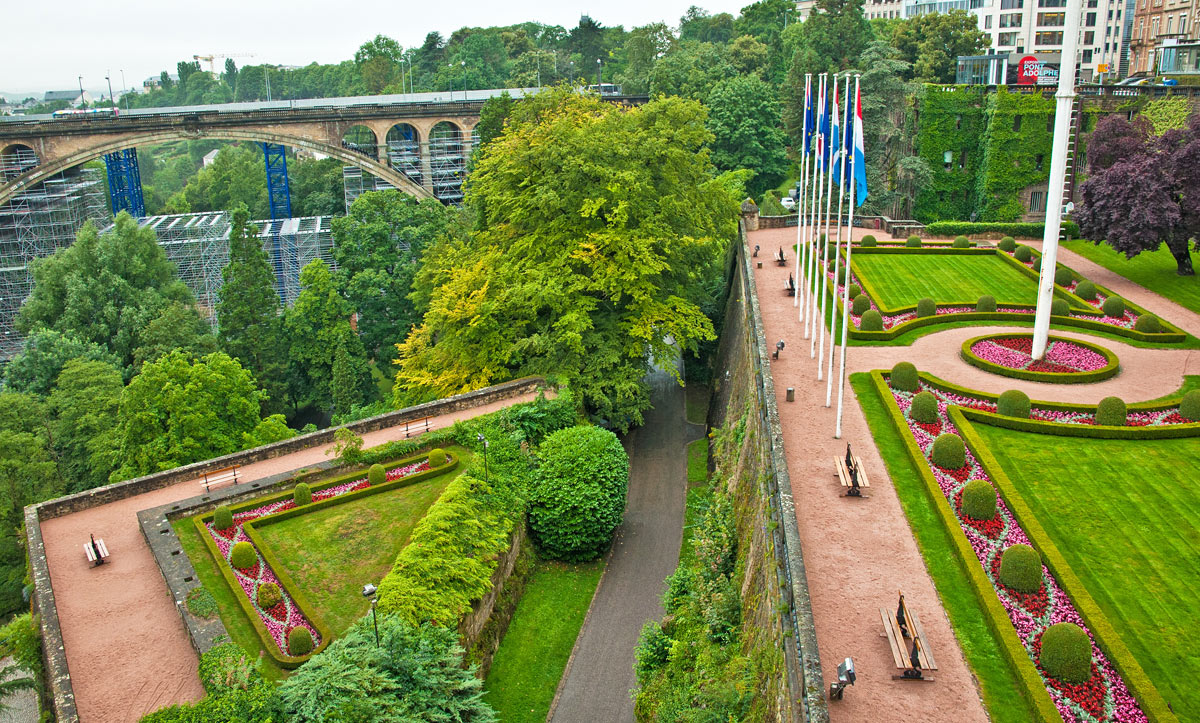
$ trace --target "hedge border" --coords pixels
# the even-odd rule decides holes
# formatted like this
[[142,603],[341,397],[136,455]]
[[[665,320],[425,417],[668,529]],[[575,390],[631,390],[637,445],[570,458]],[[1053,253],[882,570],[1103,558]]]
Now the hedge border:
[[[975,222],[953,221],[935,221],[926,225],[926,231],[933,235],[942,236],[965,235],[988,233],[1003,233],[1024,240],[1038,240],[1044,238],[1044,223],[1028,222]],[[1063,221],[1062,230],[1071,238],[1079,238],[1080,232],[1077,224],[1071,221]],[[1036,230],[1036,235],[1025,232]]]
[[980,564],[959,522],[942,492],[893,397],[881,370],[872,370],[870,375],[876,391],[887,410],[889,418],[898,433],[928,497],[949,535],[961,566],[970,581],[985,621],[998,641],[1001,652],[1014,671],[1018,683],[1029,701],[1031,710],[1042,723],[1062,723],[1062,718],[1032,660],[1019,638],[991,582]]
[[[291,656],[280,650],[247,596],[241,593],[242,589],[229,563],[220,552],[205,526],[215,513],[210,512],[192,517],[193,523],[221,572],[273,661],[283,669],[295,669],[313,656],[324,650],[332,640],[333,635],[322,617],[314,612],[314,607],[254,529],[254,522],[269,524],[359,499],[368,496],[409,486],[452,470],[458,466],[459,458],[448,453],[448,462],[437,468],[427,470],[379,485],[278,512],[244,524],[243,529],[302,613],[317,630],[321,637],[321,643],[305,656]],[[285,491],[259,497],[231,506],[233,513],[287,499],[292,495],[290,488]],[[317,492],[361,476],[365,471],[358,470],[324,481],[312,491]],[[416,455],[388,462],[388,466],[414,462],[423,456]]]
[[[1076,575],[991,451],[974,429],[972,420],[957,406],[950,406],[947,410],[948,416],[958,429],[980,464],[995,483],[1003,499],[1059,584],[1064,590],[1091,631],[1097,644],[1105,653],[1148,718],[1153,723],[1177,723],[1178,719],[1105,616],[1082,582]],[[1046,423],[1046,427],[1073,426]],[[1200,424],[1196,424],[1195,431],[1200,434]]]
[[973,337],[963,342],[960,349],[961,356],[968,363],[985,371],[1006,377],[1030,381],[1063,384],[1077,384],[1097,382],[1113,377],[1120,371],[1119,361],[1115,353],[1101,346],[1080,340],[1056,336],[1048,336],[1049,341],[1070,343],[1085,347],[1100,354],[1105,357],[1106,365],[1100,369],[1071,373],[1034,371],[1011,368],[985,360],[970,350],[976,343],[986,340],[1020,338],[1032,335],[1009,332],[1000,332]]

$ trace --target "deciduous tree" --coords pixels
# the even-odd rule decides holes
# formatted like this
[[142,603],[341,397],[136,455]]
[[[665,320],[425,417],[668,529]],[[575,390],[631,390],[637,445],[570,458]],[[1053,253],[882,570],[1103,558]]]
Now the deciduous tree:
[[912,77],[921,82],[948,84],[955,82],[958,56],[979,55],[990,43],[990,35],[980,30],[976,16],[960,9],[952,9],[946,12],[925,13],[895,24],[890,43],[899,51],[900,59],[910,64]]
[[119,464],[120,439],[117,433],[119,404],[124,387],[121,372],[115,365],[101,361],[78,359],[70,362],[65,366],[49,399],[49,405],[53,418],[54,444],[64,473],[70,480],[69,491],[73,492],[107,484],[111,473]]
[[68,362],[75,359],[100,361],[120,366],[120,360],[99,344],[81,341],[73,335],[42,328],[34,331],[26,340],[22,351],[13,358],[4,370],[4,388],[10,391],[29,393],[44,397],[50,394],[60,373]]
[[713,164],[721,170],[751,169],[756,175],[748,184],[748,190],[752,197],[759,197],[764,191],[777,185],[783,180],[788,168],[785,148],[787,139],[781,127],[780,110],[771,87],[755,74],[729,78],[715,86],[709,95],[708,104],[710,110],[707,127],[715,134],[711,145]]
[[301,291],[293,305],[285,314],[285,324],[289,341],[289,362],[294,398],[298,407],[308,406],[321,411],[329,411],[333,405],[331,386],[334,357],[343,334],[348,332],[352,308],[338,293],[328,265],[318,258],[303,268],[300,277]]

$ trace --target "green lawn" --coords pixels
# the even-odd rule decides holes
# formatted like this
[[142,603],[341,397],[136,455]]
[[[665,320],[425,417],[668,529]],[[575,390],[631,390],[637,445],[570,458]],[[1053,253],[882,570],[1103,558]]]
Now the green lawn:
[[710,393],[709,388],[705,385],[690,382],[685,389],[685,411],[687,422],[694,424],[705,424],[707,415]]
[[928,297],[940,304],[955,303],[974,304],[979,297],[986,294],[993,295],[999,304],[1036,303],[1036,281],[996,255],[916,254],[860,254],[853,257],[852,264],[856,274],[872,287],[879,297],[873,300],[882,307],[892,309],[914,306],[922,298]]
[[[1130,260],[1106,244],[1097,246],[1088,241],[1072,241],[1063,244],[1064,248],[1079,254],[1116,273],[1195,312],[1200,314],[1200,276],[1181,277],[1176,274],[1176,262],[1165,245],[1155,252],[1144,252]],[[1200,259],[1193,253],[1193,263],[1200,263]]]
[[970,582],[956,555],[950,538],[910,460],[899,435],[893,427],[868,373],[856,373],[849,378],[869,424],[872,435],[883,459],[910,526],[966,659],[979,682],[984,703],[994,723],[1018,723],[1033,720],[1033,713],[1023,697],[1015,675],[1001,653],[999,644],[984,620]]
[[538,563],[518,604],[508,629],[494,657],[485,685],[485,699],[495,710],[503,723],[541,723],[545,720],[566,664],[604,569],[602,559],[591,563],[571,564],[543,561]]
[[360,592],[366,583],[377,584],[390,569],[397,555],[406,543],[413,528],[456,475],[451,473],[436,476],[413,485],[366,497],[265,526],[256,526],[261,538],[335,635],[342,633],[369,610],[369,602]]
[[707,476],[708,450],[708,438],[703,438],[692,442],[687,445],[687,480],[689,485],[706,482]]
[[1200,470],[1200,439],[1120,440],[1054,437],[973,424],[1049,536],[1180,720],[1200,720],[1200,694],[1194,684],[1200,673],[1200,657],[1194,654],[1194,640],[1200,613],[1200,588],[1196,587],[1200,568],[1200,488],[1195,483],[1196,470]]

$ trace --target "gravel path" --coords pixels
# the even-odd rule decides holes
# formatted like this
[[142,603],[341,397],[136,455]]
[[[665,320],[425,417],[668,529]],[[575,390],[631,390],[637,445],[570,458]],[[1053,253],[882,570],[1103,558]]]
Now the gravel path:
[[[33,690],[20,690],[3,701],[7,709],[0,713],[0,723],[37,723],[39,716],[37,693]],[[0,660],[0,670],[14,664],[12,657],[6,657]],[[11,677],[26,677],[25,672],[17,670]]]
[[[201,491],[197,480],[192,480],[41,523],[42,531],[78,712],[83,723],[137,721],[141,716],[166,705],[197,700],[205,695],[197,675],[198,661],[168,589],[139,530],[136,514],[141,510],[196,496]],[[247,482],[329,460],[322,446],[241,467],[239,477]],[[431,426],[438,428],[537,397],[535,392],[523,396],[434,418]],[[112,561],[91,569],[81,547],[91,533],[105,540]],[[365,446],[369,447],[404,437],[403,426],[364,434]]]

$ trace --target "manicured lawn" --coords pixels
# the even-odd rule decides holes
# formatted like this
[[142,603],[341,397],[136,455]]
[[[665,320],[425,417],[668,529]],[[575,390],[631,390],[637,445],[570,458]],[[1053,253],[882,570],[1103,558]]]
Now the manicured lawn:
[[377,584],[390,569],[397,555],[407,542],[412,529],[455,476],[457,470],[406,487],[362,498],[257,528],[263,540],[328,625],[335,635],[343,632],[369,610],[369,601],[360,594],[364,583]]
[[[1064,248],[1071,250],[1116,273],[1195,312],[1200,314],[1200,276],[1181,277],[1176,274],[1176,262],[1165,245],[1153,252],[1144,252],[1130,260],[1106,244],[1095,245],[1087,241],[1072,241],[1063,244]],[[1193,264],[1200,263],[1200,257],[1193,253]]]
[[1194,653],[1194,638],[1200,616],[1200,590],[1197,586],[1197,572],[1200,568],[1200,488],[1195,485],[1196,470],[1200,470],[1200,439],[1120,440],[1054,437],[973,424],[1050,537],[1152,681],[1181,720],[1200,720],[1200,694],[1194,684],[1200,673],[1200,657]]
[[912,465],[899,435],[893,427],[868,374],[851,374],[851,383],[865,414],[875,442],[886,465],[910,526],[966,659],[979,682],[984,703],[994,723],[1016,723],[1033,720],[1033,712],[1023,697],[1014,674],[1001,653],[999,644],[984,621],[970,582],[954,551],[949,534],[936,513],[922,483]]
[[687,480],[689,485],[706,482],[707,477],[708,447],[709,441],[706,437],[692,442],[687,445]]
[[591,563],[571,564],[543,561],[538,563],[517,606],[511,623],[495,656],[485,684],[485,699],[495,710],[503,723],[541,723],[545,720],[566,664],[604,569],[602,559]]
[[877,304],[889,310],[913,306],[922,298],[929,297],[939,304],[960,303],[973,305],[980,296],[990,293],[999,304],[1036,303],[1036,282],[999,257],[992,255],[923,254],[861,254],[852,256],[852,265],[856,273],[870,285],[880,298],[874,299]]

